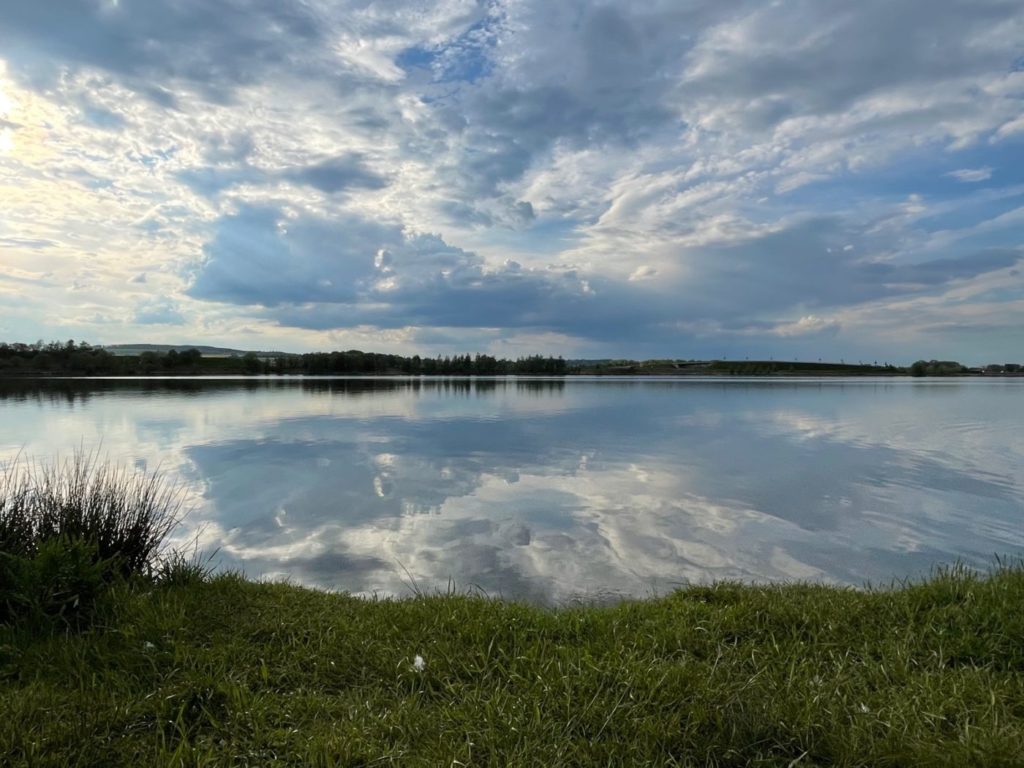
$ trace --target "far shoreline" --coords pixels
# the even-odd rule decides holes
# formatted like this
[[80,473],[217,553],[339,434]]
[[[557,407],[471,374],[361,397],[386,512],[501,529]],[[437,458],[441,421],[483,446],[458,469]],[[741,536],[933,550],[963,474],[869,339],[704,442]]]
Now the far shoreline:
[[754,379],[776,380],[831,381],[844,379],[927,380],[1000,380],[1024,378],[1024,373],[992,373],[976,372],[951,375],[917,376],[907,373],[870,373],[840,372],[832,373],[789,371],[765,373],[702,373],[622,372],[594,373],[478,375],[472,374],[409,374],[400,372],[311,374],[297,373],[268,374],[167,372],[163,373],[117,375],[113,374],[74,374],[34,371],[13,373],[7,372],[0,373],[0,382],[63,381],[205,381],[269,381],[382,380],[433,381],[545,381],[588,380],[630,380],[643,379],[673,381],[746,381]]

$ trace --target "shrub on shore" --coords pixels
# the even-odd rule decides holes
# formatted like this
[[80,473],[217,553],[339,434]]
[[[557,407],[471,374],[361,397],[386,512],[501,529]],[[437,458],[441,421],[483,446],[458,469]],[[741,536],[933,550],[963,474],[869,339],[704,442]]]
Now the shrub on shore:
[[181,493],[164,482],[159,473],[136,473],[101,461],[95,455],[80,453],[68,460],[39,464],[17,461],[0,473],[0,623],[23,616],[77,618],[87,615],[107,586],[117,580],[159,576],[178,561],[160,557],[165,540],[180,519]]

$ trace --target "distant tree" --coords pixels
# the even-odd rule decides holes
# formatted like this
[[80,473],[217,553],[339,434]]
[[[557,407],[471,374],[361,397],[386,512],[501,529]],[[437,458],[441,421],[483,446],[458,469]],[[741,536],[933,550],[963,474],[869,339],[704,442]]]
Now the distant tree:
[[160,364],[160,357],[156,352],[146,351],[139,356],[139,364],[141,369],[141,373],[146,374],[150,374],[154,372]]
[[910,372],[912,376],[943,376],[958,375],[966,372],[967,370],[963,365],[955,361],[949,361],[929,360],[931,361],[918,360],[910,366]]
[[196,366],[202,358],[202,354],[198,349],[190,348],[179,353],[179,361],[182,366]]
[[247,352],[242,359],[243,369],[244,373],[251,375],[260,373],[261,369],[261,363],[259,357],[253,352]]

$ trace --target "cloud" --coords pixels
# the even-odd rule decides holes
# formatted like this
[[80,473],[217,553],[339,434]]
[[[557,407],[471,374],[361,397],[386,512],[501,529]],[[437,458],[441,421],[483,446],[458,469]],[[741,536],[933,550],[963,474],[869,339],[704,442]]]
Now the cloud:
[[[0,0],[5,42],[0,75],[0,182],[7,191],[0,242],[12,267],[51,274],[55,285],[80,287],[81,317],[118,310],[126,283],[142,303],[137,318],[176,317],[192,335],[272,332],[308,349],[373,332],[451,341],[558,339],[568,347],[611,356],[639,346],[660,357],[678,350],[760,343],[806,348],[825,332],[835,344],[902,344],[873,324],[901,316],[898,303],[926,298],[955,310],[967,303],[989,320],[1004,311],[982,288],[1018,262],[1021,244],[1014,216],[1024,197],[1019,125],[1024,105],[1024,74],[1017,65],[1024,10],[1003,0],[867,2],[841,9],[811,0],[692,2],[399,1],[322,3],[318,0],[109,3],[69,0],[56,15],[39,6]],[[51,300],[39,285],[30,298],[42,306]],[[990,348],[1008,348],[1013,339],[1001,332]]]
[[202,138],[204,159],[213,164],[231,163],[244,161],[252,155],[256,148],[253,136],[247,131],[239,129],[229,132],[215,132]]
[[0,238],[0,245],[4,246],[39,250],[56,247],[57,243],[51,240],[43,239],[13,237],[7,238]]
[[312,186],[323,192],[332,193],[351,188],[378,189],[385,187],[388,182],[380,175],[375,173],[366,167],[362,158],[358,155],[348,154],[321,161],[302,168],[289,170],[282,173],[281,177]]
[[[97,67],[139,83],[183,80],[215,99],[228,98],[235,87],[256,81],[267,68],[287,66],[295,54],[316,46],[325,30],[316,14],[305,4],[276,2],[265,0],[245,4],[226,0],[209,2],[97,3],[90,0],[67,0],[56,15],[49,8],[31,3],[3,2],[4,27],[16,62],[15,71],[31,81],[40,74],[55,76],[60,62]],[[147,94],[167,103],[166,92],[149,88]]]
[[27,285],[36,284],[45,284],[50,283],[51,274],[42,273],[10,267],[4,267],[0,273],[0,281],[5,281]]
[[840,330],[840,324],[837,320],[823,318],[813,315],[807,315],[794,322],[776,325],[771,332],[777,335],[785,337],[800,336],[811,334],[825,334],[834,335]]
[[996,249],[913,263],[870,262],[847,247],[828,248],[828,242],[845,243],[850,233],[835,219],[813,219],[736,244],[691,249],[676,256],[689,264],[685,275],[650,280],[658,273],[645,264],[633,271],[643,277],[620,282],[597,274],[563,267],[527,268],[512,260],[489,266],[479,255],[450,245],[434,234],[416,234],[360,217],[318,218],[269,207],[252,207],[223,218],[187,293],[194,299],[260,307],[263,316],[283,326],[322,331],[365,326],[382,328],[515,329],[525,332],[549,332],[602,341],[622,339],[664,346],[682,330],[737,338],[766,333],[781,339],[840,333],[840,322],[814,313],[765,323],[765,316],[791,317],[796,307],[843,308],[890,298],[932,294],[950,289],[956,283],[1011,267],[1021,259],[1020,251]]
[[688,273],[681,286],[683,302],[693,316],[711,318],[755,317],[770,313],[789,313],[795,307],[831,307],[850,306],[882,298],[939,290],[958,280],[967,279],[1012,266],[1022,258],[1016,249],[982,251],[961,256],[906,263],[865,259],[854,251],[829,245],[848,239],[847,222],[836,218],[815,218],[795,222],[781,230],[753,237],[739,243],[693,248],[686,253]]
[[132,320],[139,325],[182,325],[186,322],[176,302],[168,299],[154,299],[137,303],[135,307]]
[[[178,173],[178,178],[198,193],[208,197],[216,197],[228,189],[241,185],[264,186],[288,182],[311,187],[327,194],[331,194],[349,190],[380,190],[388,185],[387,179],[367,167],[361,155],[350,153],[304,165],[274,169],[262,168],[243,162],[219,163],[199,168],[189,168]],[[243,160],[253,151],[244,141],[239,145],[228,146],[218,145],[212,154],[219,160]]]
[[996,132],[994,140],[1001,140],[1024,132],[1024,116],[1020,116],[1001,125]]
[[[398,227],[352,216],[328,219],[297,215],[269,207],[249,207],[218,222],[216,235],[188,291],[192,298],[266,307],[277,322],[304,328],[329,329],[368,324],[380,327],[433,326],[477,328],[496,327],[570,329],[589,336],[610,323],[631,319],[622,327],[625,333],[653,313],[636,299],[617,306],[602,305],[594,288],[571,269],[524,269],[515,261],[489,268],[478,255],[452,246],[434,234],[411,234]],[[609,285],[609,291],[623,290]]]
[[402,246],[403,239],[400,228],[349,215],[328,219],[298,215],[290,218],[280,207],[242,206],[239,212],[219,220],[212,240],[205,247],[205,258],[187,292],[194,298],[238,304],[272,306],[284,303],[352,302],[360,292],[367,290],[374,275],[373,257],[381,248]]
[[630,275],[628,279],[631,281],[635,281],[651,279],[657,275],[657,269],[649,265],[641,265],[634,270]]
[[979,169],[963,169],[950,172],[946,175],[965,183],[975,183],[988,180],[992,177],[993,168],[987,166]]

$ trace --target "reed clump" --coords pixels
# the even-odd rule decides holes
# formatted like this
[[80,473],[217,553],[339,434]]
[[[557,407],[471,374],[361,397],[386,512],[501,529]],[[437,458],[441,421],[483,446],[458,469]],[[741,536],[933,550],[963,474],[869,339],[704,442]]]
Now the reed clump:
[[46,463],[33,463],[20,458],[0,471],[0,623],[27,616],[78,619],[88,615],[106,589],[114,582],[136,578],[153,578],[167,569],[168,558],[163,551],[166,540],[181,518],[182,492],[166,482],[159,473],[136,472],[100,459],[99,455],[80,452],[70,458]]

